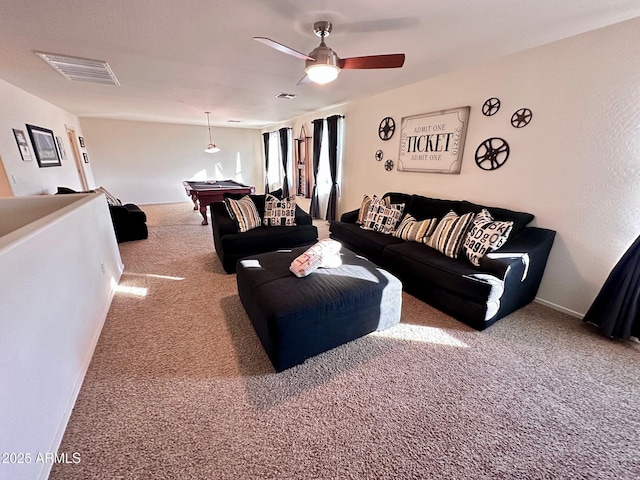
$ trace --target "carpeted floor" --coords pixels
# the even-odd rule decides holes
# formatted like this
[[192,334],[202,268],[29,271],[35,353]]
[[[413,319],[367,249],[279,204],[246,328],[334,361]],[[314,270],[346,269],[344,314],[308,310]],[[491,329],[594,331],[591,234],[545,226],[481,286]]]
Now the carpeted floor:
[[[534,303],[478,333],[410,296],[404,294],[402,323],[385,332],[372,334],[314,358],[297,367],[276,375],[238,299],[234,275],[225,274],[213,249],[211,227],[200,226],[201,217],[186,204],[144,206],[149,218],[149,240],[120,244],[125,270],[59,451],[81,453],[80,464],[55,464],[50,479],[485,479],[489,478],[538,479],[640,479],[639,345],[606,340],[576,319]],[[321,236],[327,236],[326,222],[320,222]]]

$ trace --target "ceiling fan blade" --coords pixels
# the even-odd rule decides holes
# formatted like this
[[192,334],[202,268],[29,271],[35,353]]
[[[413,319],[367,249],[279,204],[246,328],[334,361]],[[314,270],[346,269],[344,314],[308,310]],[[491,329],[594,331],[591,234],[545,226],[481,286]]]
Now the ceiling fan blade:
[[268,46],[277,50],[281,52],[304,60],[314,60],[313,58],[307,55],[297,51],[277,42],[265,37],[253,37],[253,39]]
[[368,69],[391,68],[398,68],[403,66],[405,59],[405,54],[389,54],[387,55],[378,55],[346,58],[344,59],[340,59],[339,66],[342,69]]

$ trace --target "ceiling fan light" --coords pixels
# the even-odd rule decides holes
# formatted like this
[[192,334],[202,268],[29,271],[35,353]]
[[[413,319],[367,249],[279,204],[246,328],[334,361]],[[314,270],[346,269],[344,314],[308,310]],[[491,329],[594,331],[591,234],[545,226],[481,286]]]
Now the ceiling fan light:
[[308,66],[305,70],[310,80],[316,83],[321,84],[325,84],[334,81],[337,77],[340,70],[338,66],[327,64],[317,64]]

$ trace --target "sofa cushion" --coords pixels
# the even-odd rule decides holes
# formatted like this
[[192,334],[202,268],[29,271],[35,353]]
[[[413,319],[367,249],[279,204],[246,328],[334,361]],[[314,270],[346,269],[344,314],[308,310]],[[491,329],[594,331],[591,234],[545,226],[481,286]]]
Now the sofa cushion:
[[295,195],[283,199],[279,199],[270,194],[266,194],[265,198],[263,223],[268,226],[289,226],[296,225],[295,219],[296,211],[296,199]]
[[261,219],[254,203],[248,194],[247,195],[238,200],[228,198],[224,200],[228,212],[231,218],[237,222],[239,231],[243,233],[261,226]]
[[370,207],[362,227],[363,229],[370,230],[387,234],[393,233],[402,216],[405,204],[392,204],[388,206],[386,200],[377,198],[372,200]]
[[364,255],[376,263],[381,258],[383,249],[388,245],[400,243],[404,243],[404,241],[391,235],[388,235],[373,231],[363,229],[359,226],[351,223],[333,221],[330,226],[331,236],[348,245],[348,248]]
[[511,237],[515,237],[519,233],[534,219],[534,215],[528,213],[515,211],[507,209],[480,205],[466,201],[462,201],[456,211],[458,214],[463,214],[471,212],[477,214],[485,207],[496,221],[512,221],[513,223]]
[[406,214],[411,215],[418,220],[429,218],[435,218],[442,219],[449,211],[453,210],[457,212],[461,203],[460,201],[450,200],[436,199],[413,194],[406,208]]
[[[137,205],[133,204],[124,204],[119,208],[125,208],[128,212],[132,220],[139,222],[146,222],[147,218],[145,212],[140,209]],[[118,207],[110,207],[112,210]]]
[[469,213],[459,216],[453,211],[449,211],[439,222],[433,234],[429,240],[428,245],[449,257],[456,259],[460,251],[466,235],[473,221],[474,217],[474,213]]
[[411,215],[406,215],[397,228],[393,233],[393,236],[408,241],[412,241],[422,243],[427,243],[430,237],[433,233],[438,223],[438,219],[435,218],[418,221]]
[[227,254],[235,255],[240,254],[248,254],[248,255],[314,243],[317,241],[317,228],[313,225],[299,225],[295,226],[262,226],[243,233],[227,234],[220,238],[220,243],[223,251]]
[[413,242],[404,242],[396,245],[390,245],[383,251],[383,266],[391,271],[404,272],[400,277],[405,281],[412,281],[407,279],[406,272],[410,271],[412,277],[437,285],[442,288],[474,301],[483,303],[499,301],[504,291],[504,283],[498,278],[485,272],[480,271],[468,262],[450,258],[427,246]]
[[498,249],[507,241],[513,226],[513,221],[495,221],[486,209],[482,209],[476,216],[470,229],[465,238],[463,247],[466,255],[470,262],[476,266],[480,265],[479,260],[487,253]]

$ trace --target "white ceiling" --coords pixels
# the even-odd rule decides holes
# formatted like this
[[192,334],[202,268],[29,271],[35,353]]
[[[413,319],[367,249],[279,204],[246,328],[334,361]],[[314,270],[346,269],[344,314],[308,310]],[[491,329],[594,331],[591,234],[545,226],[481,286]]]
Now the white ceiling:
[[[462,69],[488,60],[639,16],[640,0],[296,0],[0,0],[0,78],[77,115],[89,117],[206,125],[205,111],[210,111],[213,126],[259,127],[283,121],[305,113],[416,82],[454,70]],[[327,42],[341,58],[390,53],[406,53],[404,68],[383,70],[344,70],[333,84],[295,86],[304,73],[304,61],[288,56],[251,39],[263,35],[307,54],[320,43],[311,28],[317,20],[333,21],[333,31]],[[67,81],[33,53],[39,51],[106,60],[122,85],[118,87]],[[274,98],[280,92],[299,94],[293,101]],[[227,120],[241,120],[231,125]]]

